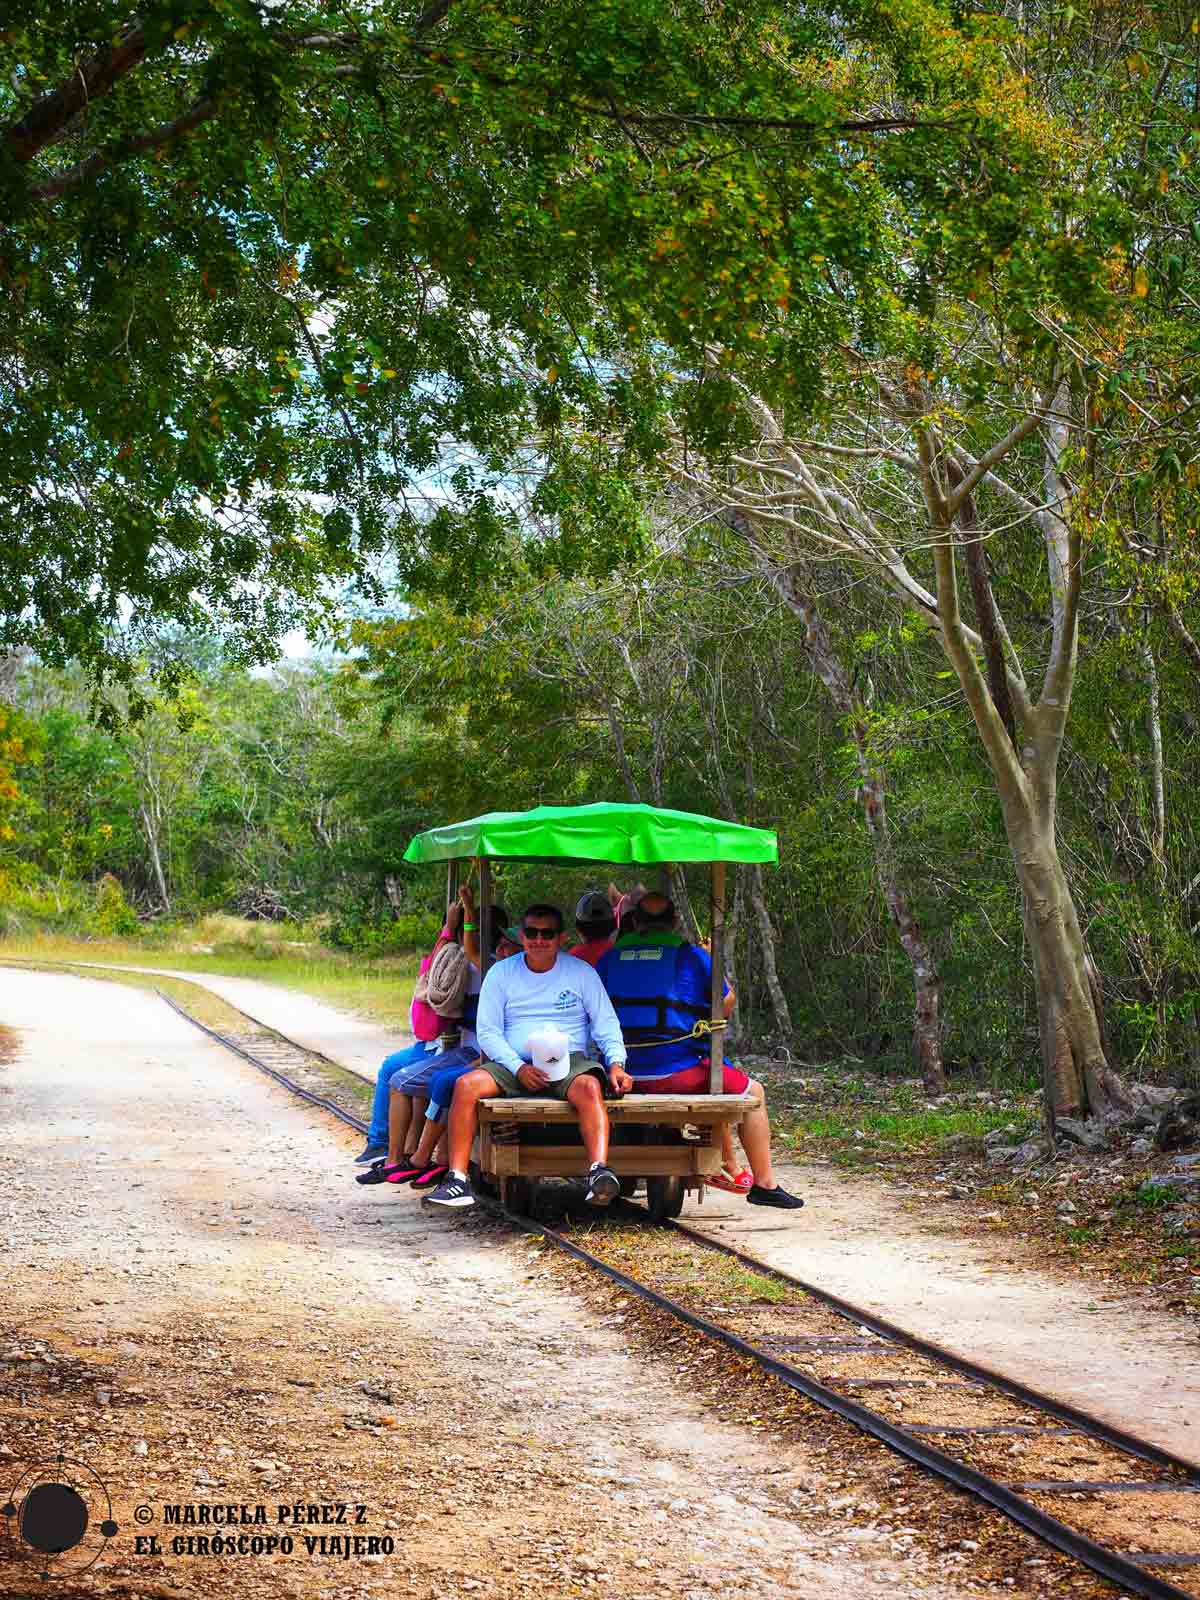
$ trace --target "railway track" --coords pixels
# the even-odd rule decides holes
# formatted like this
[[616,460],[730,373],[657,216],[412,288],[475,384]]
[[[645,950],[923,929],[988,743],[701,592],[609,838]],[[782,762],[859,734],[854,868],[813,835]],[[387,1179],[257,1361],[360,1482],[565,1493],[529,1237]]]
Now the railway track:
[[[1099,1419],[943,1349],[841,1299],[677,1222],[651,1229],[642,1207],[621,1202],[622,1221],[645,1225],[654,1240],[669,1240],[682,1251],[730,1258],[774,1287],[763,1303],[722,1304],[695,1290],[696,1273],[673,1272],[670,1261],[628,1239],[628,1229],[574,1229],[569,1221],[555,1227],[505,1210],[496,1201],[493,1208],[517,1229],[539,1237],[644,1301],[755,1362],[782,1383],[957,1489],[975,1496],[1044,1543],[1118,1586],[1123,1594],[1154,1600],[1200,1600],[1200,1468]],[[365,1134],[366,1122],[320,1089],[311,1051],[276,1033],[227,1035],[208,1027],[163,993],[171,1009],[286,1088]]]

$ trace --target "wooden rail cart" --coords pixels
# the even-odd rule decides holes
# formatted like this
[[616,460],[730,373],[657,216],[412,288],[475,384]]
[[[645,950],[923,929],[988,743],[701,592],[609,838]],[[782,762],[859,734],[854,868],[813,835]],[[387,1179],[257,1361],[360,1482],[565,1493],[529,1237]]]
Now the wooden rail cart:
[[[418,863],[444,861],[447,865],[447,903],[455,901],[462,865],[478,860],[480,936],[484,974],[491,963],[492,862],[497,861],[661,868],[665,884],[671,868],[700,861],[711,865],[710,943],[713,975],[707,1031],[713,1045],[708,1094],[632,1094],[607,1101],[611,1124],[609,1163],[627,1195],[644,1179],[649,1212],[657,1221],[679,1215],[686,1191],[699,1188],[720,1168],[722,1128],[741,1121],[753,1097],[722,1094],[723,992],[726,867],[729,862],[776,863],[777,843],[775,833],[696,814],[636,804],[598,804],[575,807],[540,806],[525,812],[496,812],[424,832],[411,841],[404,859]],[[473,1175],[484,1187],[497,1186],[506,1205],[525,1214],[532,1208],[535,1183],[542,1177],[581,1177],[587,1168],[573,1108],[561,1100],[527,1096],[483,1100]]]

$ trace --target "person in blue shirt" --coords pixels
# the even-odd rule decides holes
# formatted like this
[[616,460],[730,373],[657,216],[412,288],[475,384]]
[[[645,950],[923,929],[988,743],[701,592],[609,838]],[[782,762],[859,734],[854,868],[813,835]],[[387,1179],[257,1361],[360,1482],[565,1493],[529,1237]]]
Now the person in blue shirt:
[[[586,1199],[591,1205],[608,1205],[619,1191],[619,1181],[607,1164],[609,1120],[602,1098],[606,1085],[619,1096],[631,1087],[621,1029],[607,994],[591,966],[561,951],[562,913],[557,906],[539,903],[527,908],[520,924],[525,953],[493,966],[483,981],[475,1026],[484,1064],[458,1081],[454,1091],[448,1126],[449,1174],[426,1203],[447,1208],[464,1208],[475,1204],[466,1168],[478,1122],[478,1100],[497,1095],[547,1095],[567,1100],[575,1110],[589,1166]],[[550,1024],[565,1037],[564,1051],[570,1052],[561,1076],[553,1077],[533,1063],[531,1042]],[[604,1062],[587,1055],[589,1042],[593,1042]]]
[[[697,1035],[696,1024],[710,1018],[712,965],[708,951],[685,940],[676,930],[676,910],[670,899],[657,892],[644,895],[634,913],[634,924],[597,963],[596,969],[620,1021],[635,1092],[705,1094],[709,1087],[709,1034]],[[723,1093],[753,1093],[756,1101],[738,1128],[754,1180],[745,1197],[750,1204],[786,1209],[800,1208],[804,1202],[778,1185],[772,1166],[769,1122],[763,1087],[738,1068],[724,1062]]]

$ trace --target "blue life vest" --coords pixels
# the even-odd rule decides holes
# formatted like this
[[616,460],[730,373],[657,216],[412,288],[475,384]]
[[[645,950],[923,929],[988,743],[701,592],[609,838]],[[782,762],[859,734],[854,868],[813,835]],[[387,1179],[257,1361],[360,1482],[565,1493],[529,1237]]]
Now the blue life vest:
[[613,1003],[629,1053],[626,1069],[636,1078],[667,1076],[697,1064],[708,1052],[708,1038],[680,1037],[691,1034],[697,1020],[710,1016],[710,1006],[678,997],[678,975],[681,958],[692,950],[691,945],[618,944],[601,957],[596,969]]

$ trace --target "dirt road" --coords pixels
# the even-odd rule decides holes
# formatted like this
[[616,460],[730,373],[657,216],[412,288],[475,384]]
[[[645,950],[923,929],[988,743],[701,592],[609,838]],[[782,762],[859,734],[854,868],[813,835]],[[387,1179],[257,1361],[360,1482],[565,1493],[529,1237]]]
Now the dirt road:
[[[0,1017],[18,1032],[16,1057],[0,1067],[0,1227],[6,1295],[0,1309],[0,1488],[6,1496],[27,1465],[81,1483],[87,1467],[108,1486],[119,1531],[100,1548],[97,1511],[83,1546],[52,1561],[55,1595],[419,1596],[423,1600],[584,1594],[619,1599],[953,1596],[969,1591],[937,1576],[920,1552],[901,1553],[888,1527],[848,1526],[803,1451],[714,1420],[673,1380],[670,1359],[635,1358],[622,1343],[621,1317],[544,1280],[530,1284],[530,1247],[476,1219],[466,1228],[426,1217],[410,1196],[354,1186],[348,1159],[358,1142],[205,1039],[149,994],[90,979],[0,971]],[[291,1555],[172,1553],[171,1541],[228,1532],[293,1535]],[[166,1524],[169,1507],[261,1506],[266,1528]],[[363,1507],[357,1526],[279,1524],[279,1507]],[[29,1569],[0,1538],[0,1595],[40,1587]],[[362,1546],[348,1557],[330,1540],[355,1536],[395,1540],[392,1554]],[[100,1553],[78,1588],[67,1579],[75,1564]],[[158,1553],[135,1554],[135,1536],[158,1541]]]
[[[1190,1460],[1200,1462],[1200,1361],[1194,1325],[1162,1309],[1158,1293],[1051,1272],[1020,1256],[1020,1246],[1005,1234],[973,1239],[961,1219],[942,1217],[940,1235],[927,1217],[913,1216],[900,1189],[826,1166],[781,1167],[785,1183],[810,1199],[801,1223],[760,1211],[710,1188],[702,1206],[689,1198],[684,1217],[696,1227],[894,1320],[901,1326],[1100,1416]],[[401,1041],[381,1028],[275,984],[163,969],[162,973],[199,983],[267,1025],[346,1065],[373,1083],[378,1061]]]

